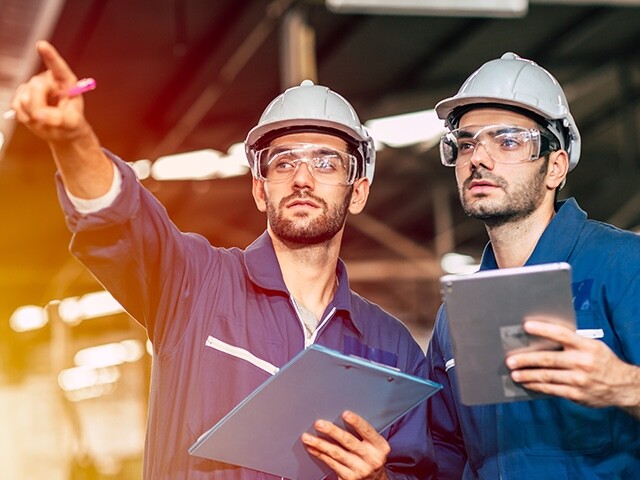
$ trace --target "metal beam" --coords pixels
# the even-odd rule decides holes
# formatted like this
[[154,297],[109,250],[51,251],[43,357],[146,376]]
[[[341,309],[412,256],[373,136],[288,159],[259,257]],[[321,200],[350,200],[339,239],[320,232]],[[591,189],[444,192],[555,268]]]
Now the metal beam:
[[[66,0],[9,0],[0,3],[0,44],[3,48],[0,52],[0,61],[2,68],[0,75],[0,111],[7,110],[17,87],[32,75],[40,60],[35,48],[35,44],[38,40],[50,38],[52,32],[57,22]],[[3,140],[0,144],[0,154],[9,142],[15,127],[15,121],[5,119],[0,117],[0,130]]]
[[421,259],[433,259],[434,255],[432,251],[418,244],[385,224],[365,213],[351,216],[349,218],[350,225],[357,229],[367,236],[375,240],[386,247],[390,250],[401,255],[406,258],[414,260]]
[[439,263],[431,259],[415,259],[411,260],[380,260],[346,261],[350,282],[387,282],[397,280],[412,280],[416,281],[425,280],[437,280],[442,273]]
[[317,67],[315,47],[315,33],[308,21],[306,12],[298,5],[285,14],[281,27],[280,47],[281,61],[280,67],[281,89],[283,90],[299,84],[305,79],[309,79],[317,83]]
[[181,117],[151,152],[148,158],[155,160],[160,156],[176,151],[223,95],[228,87],[238,75],[248,64],[254,55],[272,32],[280,19],[296,0],[273,0],[266,8],[265,16],[245,38],[221,69],[217,79],[211,82],[200,94]]

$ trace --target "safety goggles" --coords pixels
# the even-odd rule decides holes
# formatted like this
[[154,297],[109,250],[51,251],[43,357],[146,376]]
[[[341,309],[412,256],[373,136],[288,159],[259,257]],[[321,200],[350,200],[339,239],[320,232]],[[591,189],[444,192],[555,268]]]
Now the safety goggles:
[[560,148],[558,140],[549,132],[533,128],[528,128],[512,125],[490,125],[486,126],[468,126],[453,130],[442,136],[440,142],[440,153],[442,163],[446,166],[454,166],[469,162],[479,146],[482,145],[489,157],[498,163],[514,164],[532,161]]
[[257,178],[272,183],[286,182],[292,179],[303,162],[307,168],[314,180],[327,185],[350,185],[354,183],[357,171],[357,159],[354,155],[322,145],[298,143],[270,146],[255,152],[256,160],[254,173]]

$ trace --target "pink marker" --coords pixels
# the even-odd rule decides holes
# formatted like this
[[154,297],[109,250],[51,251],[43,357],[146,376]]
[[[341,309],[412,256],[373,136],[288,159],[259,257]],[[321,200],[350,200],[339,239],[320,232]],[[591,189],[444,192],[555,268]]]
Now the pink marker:
[[[74,97],[93,90],[96,88],[97,84],[94,78],[85,78],[79,80],[71,87],[67,90],[60,94],[67,97]],[[11,119],[15,118],[16,113],[14,109],[10,109],[5,111],[3,115],[3,119]]]
[[95,89],[97,85],[95,79],[91,78],[85,78],[77,81],[75,85],[67,90],[65,94],[69,97],[77,96]]

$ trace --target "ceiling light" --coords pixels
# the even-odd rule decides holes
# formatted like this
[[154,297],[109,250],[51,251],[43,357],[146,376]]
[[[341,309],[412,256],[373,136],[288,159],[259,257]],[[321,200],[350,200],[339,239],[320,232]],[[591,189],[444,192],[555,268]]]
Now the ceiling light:
[[212,178],[215,172],[214,165],[221,153],[211,149],[194,151],[160,157],[151,165],[151,176],[157,180],[179,180],[202,179]]
[[[150,175],[156,180],[202,180],[243,175],[250,170],[244,152],[244,143],[239,143],[231,146],[226,154],[210,149],[199,150],[160,157],[150,166]],[[138,165],[138,161],[134,163],[136,171],[140,170],[144,174],[144,165]]]
[[444,272],[451,274],[470,274],[478,271],[480,266],[472,256],[455,253],[446,253],[441,260],[441,267]]
[[338,13],[398,14],[403,15],[462,16],[516,17],[525,15],[528,10],[528,0],[389,0],[326,0],[326,4],[329,9]]
[[66,397],[72,401],[79,401],[87,399],[100,397],[114,392],[117,383],[121,376],[121,372],[117,366],[98,368],[80,366],[67,369],[60,372],[58,376],[58,384],[64,392]]
[[16,309],[11,316],[9,321],[11,329],[16,332],[24,332],[38,329],[43,327],[47,324],[48,320],[45,310],[42,307],[33,305],[25,305],[27,306],[22,306]]
[[123,313],[124,309],[113,297],[108,291],[100,291],[86,294],[81,297],[69,297],[61,300],[58,309],[59,316],[63,322],[70,324],[76,324],[84,320],[94,318]]
[[375,141],[394,148],[399,148],[417,144],[425,145],[429,147],[437,143],[442,135],[446,130],[443,121],[437,117],[435,109],[416,112],[369,120],[365,124]]
[[151,176],[151,168],[152,162],[147,159],[142,159],[132,162],[128,162],[131,167],[134,171],[136,175],[139,180],[145,180]]
[[144,354],[144,348],[141,341],[135,340],[124,340],[124,341],[88,347],[78,351],[74,356],[74,365],[80,366],[96,368],[120,365],[124,363],[131,363],[140,359]]

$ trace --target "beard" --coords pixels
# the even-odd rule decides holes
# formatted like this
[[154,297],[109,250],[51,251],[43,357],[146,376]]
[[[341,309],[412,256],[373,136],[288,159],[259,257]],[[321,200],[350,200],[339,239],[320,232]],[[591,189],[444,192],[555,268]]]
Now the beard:
[[[320,244],[331,240],[343,227],[346,221],[351,195],[346,195],[342,203],[330,206],[323,199],[305,192],[296,192],[280,200],[278,207],[266,196],[266,210],[268,222],[275,236],[285,242],[306,245]],[[319,218],[309,219],[307,215],[301,214],[292,219],[287,219],[283,217],[284,206],[289,202],[295,199],[303,199],[308,198],[321,205],[323,212]]]
[[[531,179],[514,185],[509,193],[509,185],[503,178],[496,176],[484,169],[477,169],[463,183],[459,188],[459,195],[464,212],[469,216],[482,221],[489,227],[499,226],[528,217],[540,206],[545,194],[544,182],[548,167],[548,162],[544,161]],[[506,200],[498,200],[492,201],[488,199],[483,202],[482,197],[478,197],[475,203],[465,197],[465,193],[471,181],[482,179],[488,180],[499,186],[507,195]]]

